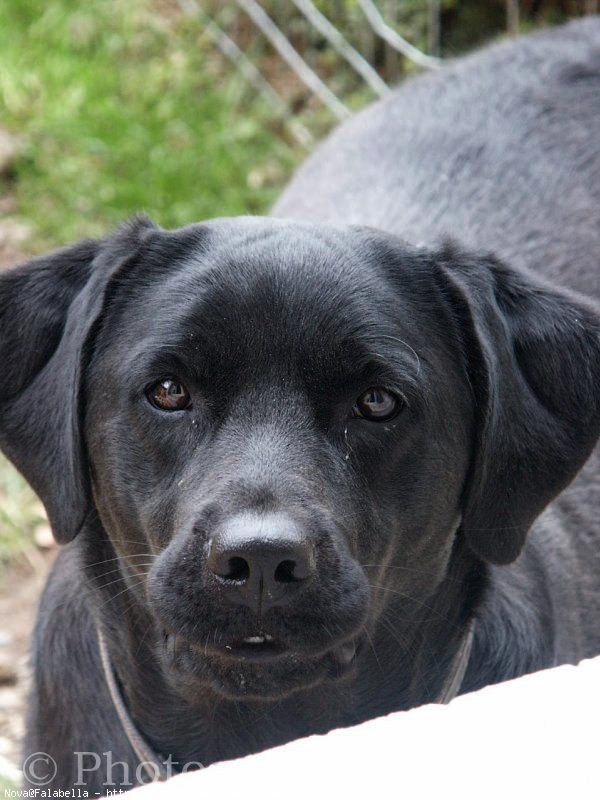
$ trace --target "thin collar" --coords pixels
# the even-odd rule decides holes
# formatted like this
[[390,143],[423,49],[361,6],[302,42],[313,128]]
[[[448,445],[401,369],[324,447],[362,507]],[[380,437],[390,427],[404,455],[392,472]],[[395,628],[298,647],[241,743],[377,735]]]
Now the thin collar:
[[125,734],[129,742],[146,774],[151,781],[167,779],[167,772],[164,762],[144,738],[137,728],[126,706],[113,671],[104,634],[99,623],[96,623],[96,630],[103,673],[114,708],[118,716]]
[[475,624],[473,618],[465,630],[459,647],[451,662],[451,668],[440,693],[435,702],[439,704],[447,704],[458,695],[464,679],[472,650],[474,639]]

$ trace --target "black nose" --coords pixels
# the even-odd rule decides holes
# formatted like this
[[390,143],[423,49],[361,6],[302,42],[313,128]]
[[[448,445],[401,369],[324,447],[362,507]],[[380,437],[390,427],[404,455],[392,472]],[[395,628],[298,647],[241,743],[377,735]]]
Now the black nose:
[[210,540],[207,565],[230,601],[248,606],[260,615],[270,607],[287,603],[304,587],[315,571],[314,550],[305,533],[291,518],[283,514],[272,513],[259,515],[241,515],[226,521]]

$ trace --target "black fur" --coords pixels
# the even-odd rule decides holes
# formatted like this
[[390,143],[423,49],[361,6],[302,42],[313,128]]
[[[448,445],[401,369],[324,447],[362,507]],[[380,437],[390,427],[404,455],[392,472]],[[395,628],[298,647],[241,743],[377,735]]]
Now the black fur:
[[[600,653],[600,484],[598,451],[592,452],[600,431],[600,315],[589,295],[598,294],[600,140],[600,23],[597,19],[499,46],[415,81],[341,128],[310,160],[286,192],[275,213],[306,220],[219,219],[169,233],[140,218],[110,237],[51,254],[0,277],[0,354],[5,380],[0,403],[0,445],[43,498],[62,551],[42,599],[34,646],[35,677],[29,717],[27,752],[46,751],[59,765],[52,788],[71,788],[76,780],[76,752],[106,753],[135,769],[137,762],[112,706],[100,667],[95,625],[102,625],[127,705],[140,731],[165,760],[210,763],[437,699],[469,620],[475,619],[475,641],[462,691]],[[206,563],[208,541],[225,521],[246,512],[285,512],[313,543],[317,572],[288,605],[271,607],[259,623],[248,607],[228,604]],[[384,385],[406,403],[397,418],[379,424],[351,416],[354,401],[366,388]],[[163,377],[177,377],[192,391],[191,409],[162,413],[147,400],[146,389]],[[262,662],[231,655],[226,647],[261,630],[289,647],[285,654]],[[111,789],[104,761],[84,778],[91,792]],[[440,233],[451,233],[469,245],[434,244]],[[387,230],[340,226],[348,220]]]

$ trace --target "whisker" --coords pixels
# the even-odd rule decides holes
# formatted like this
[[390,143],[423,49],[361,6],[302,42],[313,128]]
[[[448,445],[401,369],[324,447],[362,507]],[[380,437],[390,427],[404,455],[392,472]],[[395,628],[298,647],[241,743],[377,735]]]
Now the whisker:
[[511,531],[518,530],[520,526],[509,526],[487,527],[471,527],[467,528],[463,526],[462,529],[464,533],[473,532],[484,532],[507,531]]
[[[359,565],[364,568],[381,568],[393,570],[400,570],[417,574],[421,574],[427,576],[437,576],[436,572],[429,570],[424,570],[412,567],[383,564],[361,564]],[[446,575],[441,578],[441,581],[446,581],[453,582],[460,585],[463,582],[459,580]]]
[[[415,645],[410,643],[402,636],[400,632],[395,629],[384,613],[380,620],[381,623],[386,630],[398,644],[403,651],[407,659],[413,659],[412,668],[424,691],[428,694],[430,694],[429,685],[421,669],[417,666],[416,659],[417,649]],[[431,654],[431,650],[428,646],[427,648]]]
[[97,566],[115,561],[124,560],[134,558],[155,558],[155,554],[151,553],[142,553],[138,554],[133,554],[125,556],[118,556],[105,559],[95,562],[84,562],[84,567],[90,567]]
[[[96,579],[119,572],[123,571],[122,567],[119,567],[103,572],[96,576],[95,575]],[[145,562],[132,565],[136,570],[140,568],[149,567],[153,566],[154,562]],[[135,574],[139,574],[136,571]]]
[[[126,586],[122,591],[110,597],[105,601],[101,604],[100,608],[102,608],[108,603],[113,601],[121,595],[135,588],[144,584],[146,575],[144,578],[130,586]],[[110,582],[101,588],[106,588],[118,582],[123,579],[119,579]]]
[[367,628],[365,628],[364,632],[374,656],[378,666],[379,670],[382,671],[381,663],[378,656],[371,636]]
[[152,544],[143,539],[137,539],[133,540],[127,539],[122,539],[120,537],[113,542],[110,539],[109,542],[113,547],[121,543],[127,543],[139,545],[150,545]]
[[436,617],[450,624],[452,624],[445,615],[441,614],[434,608],[423,601],[408,594],[384,586],[373,584],[367,584],[371,588],[386,591],[392,594],[397,595],[412,602],[416,603],[432,612]]
[[421,366],[421,362],[420,358],[418,354],[412,346],[405,341],[397,337],[383,334],[382,338],[390,339],[399,343],[407,347],[411,352],[414,356],[416,360],[417,366],[416,378],[418,378],[420,374]]
[[135,658],[137,658],[139,654],[141,648],[146,639],[147,635],[154,624],[154,620],[151,620],[146,629],[144,633],[140,638],[138,645],[135,652]]
[[330,639],[332,639],[334,638],[331,632],[324,623],[321,622],[321,626],[322,628]]

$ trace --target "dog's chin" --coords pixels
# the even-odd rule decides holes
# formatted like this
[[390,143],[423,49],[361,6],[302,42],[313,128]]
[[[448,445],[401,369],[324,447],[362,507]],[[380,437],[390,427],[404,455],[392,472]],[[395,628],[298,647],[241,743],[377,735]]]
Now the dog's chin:
[[356,658],[359,645],[356,639],[348,640],[316,655],[279,646],[275,643],[267,642],[263,644],[245,643],[238,647],[209,648],[197,645],[182,638],[169,635],[165,641],[165,655],[168,671],[178,692],[191,704],[201,704],[205,701],[207,689],[226,699],[238,701],[278,701],[294,693],[310,689],[324,683],[351,679],[356,670]]

